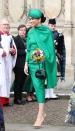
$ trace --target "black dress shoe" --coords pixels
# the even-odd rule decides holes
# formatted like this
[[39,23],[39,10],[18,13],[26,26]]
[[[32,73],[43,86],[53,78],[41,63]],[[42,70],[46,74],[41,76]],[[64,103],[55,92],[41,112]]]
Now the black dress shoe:
[[9,107],[13,106],[13,103],[8,103],[10,104],[4,104],[5,107]]
[[45,98],[46,101],[52,100],[56,100],[60,99],[59,96],[57,96],[55,97]]
[[49,100],[58,100],[60,98],[58,97],[56,98],[49,98]]
[[14,104],[23,105],[27,102],[17,99],[19,100],[14,100]]

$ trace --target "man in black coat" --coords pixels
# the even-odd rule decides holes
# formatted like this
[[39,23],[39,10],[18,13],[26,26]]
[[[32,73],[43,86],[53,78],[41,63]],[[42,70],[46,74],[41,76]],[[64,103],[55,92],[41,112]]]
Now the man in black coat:
[[51,28],[53,33],[54,39],[55,48],[56,52],[56,55],[58,59],[59,63],[59,67],[58,71],[60,72],[60,78],[61,80],[65,80],[65,70],[66,56],[66,52],[64,40],[64,35],[63,34],[58,32],[56,29],[56,20],[54,19],[49,19],[48,23],[50,28]]
[[14,40],[17,48],[17,57],[16,64],[14,70],[15,74],[14,87],[14,103],[17,104],[24,104],[24,101],[22,99],[22,95],[23,87],[25,82],[26,76],[24,72],[24,68],[26,53],[26,39],[25,41],[26,33],[26,26],[24,25],[19,25],[18,30],[18,34],[15,38],[14,36]]
[[[59,77],[61,81],[64,80],[65,80],[65,71],[66,57],[66,52],[64,40],[64,35],[63,34],[58,32],[56,29],[56,19],[55,18],[53,19],[49,19],[48,24],[49,28],[52,30],[54,38],[54,42],[55,46],[54,44],[55,48],[57,61],[57,73],[58,71],[57,77]],[[54,93],[53,89],[49,90],[50,89],[46,89],[45,97],[48,98],[46,97],[51,98],[51,97],[55,99],[57,98],[55,94]]]

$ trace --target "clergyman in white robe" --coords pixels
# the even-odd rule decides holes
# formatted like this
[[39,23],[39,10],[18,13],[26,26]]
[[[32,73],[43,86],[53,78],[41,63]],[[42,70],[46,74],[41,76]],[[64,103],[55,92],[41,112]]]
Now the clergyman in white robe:
[[[14,67],[16,62],[16,58],[17,56],[16,55],[12,55],[9,53],[11,40],[12,38],[12,43],[16,50],[16,47],[13,39],[11,35],[7,35],[3,34],[2,36],[1,34],[1,43],[0,43],[2,47],[0,47],[0,97],[2,97],[9,98],[10,94],[10,90],[12,81],[12,71]],[[4,57],[2,57],[3,49],[6,53],[6,56]]]

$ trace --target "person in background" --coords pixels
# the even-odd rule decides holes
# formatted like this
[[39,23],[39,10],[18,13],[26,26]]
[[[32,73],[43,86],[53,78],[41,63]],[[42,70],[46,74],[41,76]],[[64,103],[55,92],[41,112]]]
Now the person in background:
[[[33,101],[32,100],[31,96],[30,94],[32,90],[31,79],[30,77],[29,79],[29,77],[25,75],[24,71],[24,67],[26,56],[26,39],[27,29],[25,25],[23,24],[22,24],[18,26],[18,34],[15,38],[14,36],[14,40],[17,48],[17,57],[16,64],[14,68],[15,77],[14,84],[14,104],[20,104],[18,105],[23,104],[25,104],[27,100],[29,102]],[[22,93],[23,91],[27,92],[26,101],[24,99],[22,99]]]
[[[52,87],[56,86],[57,82],[56,72],[56,59],[54,45],[53,37],[52,32],[48,27],[43,25],[42,23],[44,23],[46,19],[44,16],[44,15],[41,10],[37,9],[31,9],[28,14],[32,27],[29,31],[27,35],[27,49],[26,60],[25,64],[24,71],[26,75],[30,74],[32,79],[33,85],[35,89],[37,99],[39,107],[38,112],[35,123],[33,124],[34,128],[41,128],[41,127],[46,116],[45,109],[44,110],[45,100],[45,79],[43,79],[37,78],[36,73],[39,68],[39,66],[40,63],[40,69],[44,68],[45,72],[46,70],[47,84],[49,88]],[[37,56],[39,59],[39,64],[38,63],[38,61]],[[43,60],[44,64],[42,62]]]
[[14,36],[14,40],[16,45],[17,51],[17,58],[16,63],[14,69],[15,76],[14,85],[14,104],[25,104],[25,101],[22,100],[22,93],[24,84],[26,77],[26,75],[24,73],[24,66],[26,54],[26,38],[25,40],[26,34],[26,26],[22,24],[23,25],[19,25],[18,28],[18,34],[15,38]]
[[[65,80],[65,69],[66,57],[66,53],[64,40],[64,36],[61,32],[60,34],[56,28],[56,20],[54,17],[53,19],[49,19],[48,24],[49,28],[52,30],[54,38],[54,44],[56,52],[57,62],[57,72],[59,73],[57,77],[59,77],[61,81]],[[45,98],[58,99],[58,98],[54,93],[54,88],[49,88],[51,89],[46,89],[45,94]]]
[[11,83],[12,79],[12,71],[15,65],[16,61],[16,53],[17,55],[16,51],[17,52],[15,44],[11,34],[10,33],[10,26],[9,21],[5,18],[3,18],[0,22],[0,99],[2,104],[5,105],[9,105],[10,103],[10,98],[9,100],[10,94],[10,90],[12,82]]

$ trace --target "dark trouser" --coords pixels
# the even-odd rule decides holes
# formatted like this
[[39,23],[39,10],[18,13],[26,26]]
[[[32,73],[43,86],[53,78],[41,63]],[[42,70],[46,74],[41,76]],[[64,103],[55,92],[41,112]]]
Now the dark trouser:
[[0,105],[0,131],[5,131],[4,119],[2,105],[1,107],[1,102]]
[[14,99],[15,101],[20,100],[22,100],[22,93],[25,80],[26,76],[24,72],[24,69],[18,68],[16,69],[15,70],[15,74],[14,87]]

